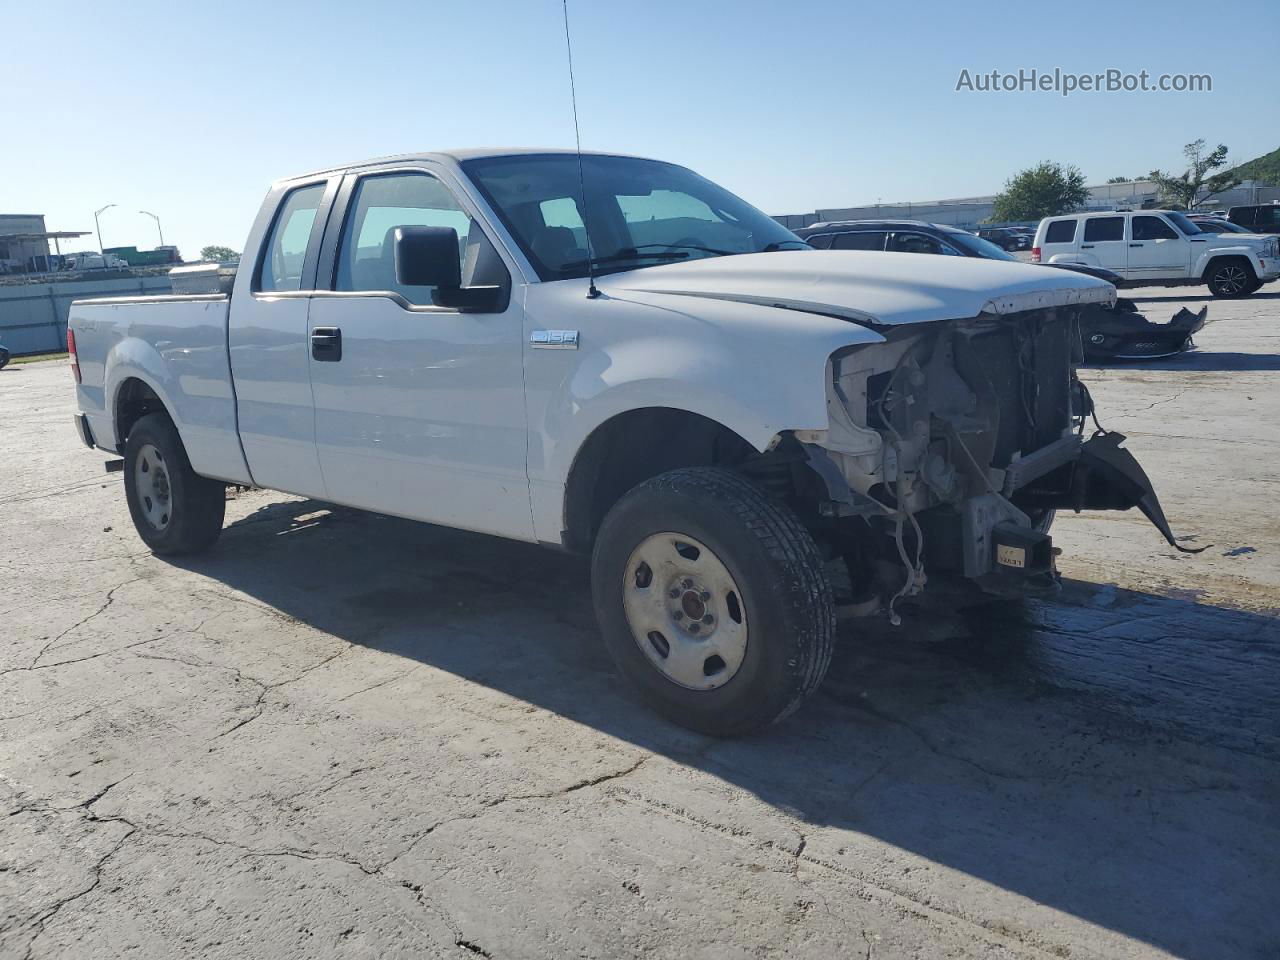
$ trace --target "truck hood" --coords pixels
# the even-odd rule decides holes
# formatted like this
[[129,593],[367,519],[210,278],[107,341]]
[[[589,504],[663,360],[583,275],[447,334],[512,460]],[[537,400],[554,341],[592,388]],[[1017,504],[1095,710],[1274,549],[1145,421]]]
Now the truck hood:
[[1082,274],[1031,264],[923,254],[801,250],[713,257],[634,270],[602,277],[597,284],[605,294],[645,293],[735,301],[829,315],[872,326],[890,326],[974,317],[984,312],[1002,314],[1067,305],[1114,302],[1116,291],[1111,284]]
[[1265,245],[1275,234],[1245,234],[1231,232],[1207,235],[1206,239],[1209,247],[1214,248],[1229,246],[1254,245],[1260,246]]

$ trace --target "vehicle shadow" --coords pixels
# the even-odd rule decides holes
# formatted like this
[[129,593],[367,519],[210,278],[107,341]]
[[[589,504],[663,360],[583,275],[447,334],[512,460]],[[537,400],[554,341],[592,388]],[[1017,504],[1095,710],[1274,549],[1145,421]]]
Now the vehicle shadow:
[[[873,619],[846,623],[828,681],[805,710],[765,733],[736,741],[703,740],[655,718],[615,675],[596,634],[584,561],[537,547],[292,499],[266,506],[228,527],[216,550],[183,565],[330,634],[437,668],[585,724],[732,783],[804,823],[847,831],[847,843],[809,842],[808,854],[852,877],[946,909],[947,892],[965,888],[967,875],[1039,904],[1192,959],[1260,956],[1280,943],[1274,896],[1280,885],[1275,818],[1280,780],[1279,696],[1280,632],[1276,618],[1199,604],[1193,596],[1156,595],[1068,580],[1057,601],[973,606],[952,612],[906,611],[906,630]],[[927,859],[933,866],[897,881],[880,870],[885,844]]]
[[1195,349],[1174,356],[1144,360],[1118,360],[1109,362],[1087,361],[1079,365],[1083,369],[1199,371],[1236,371],[1240,372],[1280,370],[1280,354],[1257,354],[1228,351],[1206,351]]
[[1138,303],[1183,302],[1216,302],[1220,304],[1246,303],[1252,300],[1269,300],[1280,299],[1280,291],[1259,291],[1239,299],[1223,299],[1210,294],[1194,295],[1172,292],[1166,295],[1132,296],[1129,292],[1129,288],[1120,288],[1119,295]]

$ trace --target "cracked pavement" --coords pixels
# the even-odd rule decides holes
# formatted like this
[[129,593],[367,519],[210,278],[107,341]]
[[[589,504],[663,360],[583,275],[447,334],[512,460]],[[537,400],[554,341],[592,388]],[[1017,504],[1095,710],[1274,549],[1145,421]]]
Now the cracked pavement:
[[[1105,424],[1123,432],[1155,481],[1176,533],[1211,549],[1192,558],[1176,553],[1137,515],[1061,516],[1054,530],[1066,579],[1059,597],[1021,604],[903,607],[905,627],[846,622],[830,678],[808,707],[764,736],[717,742],[671,726],[644,710],[614,673],[595,636],[584,564],[544,550],[256,491],[233,497],[223,538],[210,554],[177,565],[150,556],[133,534],[119,482],[73,435],[71,377],[63,363],[10,366],[0,376],[0,958],[701,957],[1263,958],[1279,955],[1280,631],[1280,527],[1268,505],[1280,479],[1280,292],[1213,303],[1196,353],[1170,361],[1085,371]],[[1151,319],[1200,306],[1198,289],[1136,291]]]

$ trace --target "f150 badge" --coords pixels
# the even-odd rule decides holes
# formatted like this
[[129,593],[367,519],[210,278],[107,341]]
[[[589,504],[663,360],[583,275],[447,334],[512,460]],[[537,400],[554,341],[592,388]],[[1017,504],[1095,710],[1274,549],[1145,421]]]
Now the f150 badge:
[[533,348],[542,349],[577,349],[579,332],[575,330],[533,330],[530,334],[530,343]]

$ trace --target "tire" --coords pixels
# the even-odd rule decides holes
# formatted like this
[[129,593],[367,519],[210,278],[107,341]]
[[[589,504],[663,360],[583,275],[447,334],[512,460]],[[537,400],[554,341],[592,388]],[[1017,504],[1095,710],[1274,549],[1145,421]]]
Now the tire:
[[1224,257],[1211,263],[1205,274],[1205,279],[1210,291],[1214,296],[1222,298],[1236,298],[1248,295],[1258,288],[1257,279],[1248,260],[1242,257]]
[[156,555],[175,555],[196,553],[208,549],[220,536],[225,512],[225,484],[194,474],[178,433],[170,419],[160,412],[142,416],[133,426],[124,444],[124,480],[127,502],[134,525],[140,537]]
[[685,727],[714,736],[739,736],[789,716],[822,683],[833,653],[835,622],[833,594],[817,545],[792,511],[742,476],[717,468],[685,468],[665,473],[634,488],[613,507],[601,526],[591,559],[594,608],[607,647],[618,668],[656,712]]

